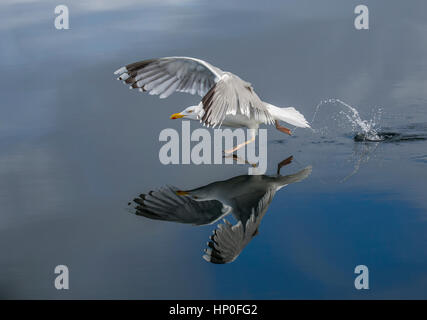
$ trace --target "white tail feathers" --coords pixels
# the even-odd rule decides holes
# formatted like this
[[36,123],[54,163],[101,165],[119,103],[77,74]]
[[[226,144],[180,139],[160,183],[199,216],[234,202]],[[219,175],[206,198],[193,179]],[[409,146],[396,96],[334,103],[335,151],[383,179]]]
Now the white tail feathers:
[[311,128],[309,124],[303,115],[293,107],[280,108],[270,104],[266,103],[265,103],[269,112],[272,116],[274,120],[277,120],[282,121],[288,123],[297,127],[307,128]]

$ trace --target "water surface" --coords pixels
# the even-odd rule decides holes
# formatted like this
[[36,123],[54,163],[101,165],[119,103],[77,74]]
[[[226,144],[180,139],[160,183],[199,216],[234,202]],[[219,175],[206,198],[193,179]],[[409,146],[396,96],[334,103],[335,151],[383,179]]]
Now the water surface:
[[[276,1],[267,6],[258,1],[245,1],[244,5],[226,2],[167,1],[163,3],[128,1],[74,1],[69,5],[71,30],[58,31],[53,24],[55,2],[2,1],[0,18],[1,91],[0,126],[0,298],[186,298],[203,299],[253,298],[264,299],[311,298],[427,298],[427,166],[427,81],[426,4],[421,1],[365,1],[370,10],[370,30],[358,31],[353,28],[353,10],[359,1]],[[153,220],[130,214],[126,204],[136,196],[169,184],[185,190],[247,174],[247,165],[224,166],[162,165],[158,158],[160,131],[167,127],[181,130],[181,122],[169,120],[169,115],[197,102],[198,97],[176,94],[165,100],[131,91],[115,80],[112,71],[125,64],[146,58],[176,55],[199,57],[252,83],[260,97],[278,106],[294,106],[311,121],[319,102],[332,98],[339,99],[357,110],[361,120],[370,122],[377,131],[391,137],[379,142],[356,138],[365,131],[341,113],[345,109],[333,103],[324,103],[313,122],[314,131],[297,129],[290,138],[270,127],[268,134],[268,175],[275,175],[279,161],[293,155],[293,162],[282,169],[282,175],[295,173],[311,164],[312,172],[308,178],[277,191],[259,227],[258,233],[232,264],[214,265],[202,259],[208,238],[217,225],[196,226]],[[360,264],[368,265],[370,273],[370,290],[360,291],[354,289],[354,267]],[[54,289],[54,267],[60,264],[68,265],[70,272],[70,291]]]

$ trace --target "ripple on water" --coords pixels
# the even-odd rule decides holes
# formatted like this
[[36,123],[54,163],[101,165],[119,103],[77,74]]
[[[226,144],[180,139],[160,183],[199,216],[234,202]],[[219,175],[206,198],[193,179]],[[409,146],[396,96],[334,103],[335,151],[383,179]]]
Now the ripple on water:
[[374,134],[370,133],[359,133],[354,136],[354,140],[357,142],[402,142],[419,141],[423,141],[427,140],[427,135],[423,134],[403,134],[395,132],[378,132]]
[[417,161],[415,162],[426,163],[427,165],[427,155],[420,155],[422,156],[417,156],[412,158],[412,160]]

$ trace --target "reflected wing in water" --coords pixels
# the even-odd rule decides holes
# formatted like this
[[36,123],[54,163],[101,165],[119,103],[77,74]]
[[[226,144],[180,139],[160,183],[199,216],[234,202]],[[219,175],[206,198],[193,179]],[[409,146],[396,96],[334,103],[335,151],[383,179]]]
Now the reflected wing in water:
[[176,222],[181,223],[197,225],[204,225],[213,223],[225,215],[229,213],[229,208],[225,207],[221,202],[215,200],[201,201],[194,201],[189,197],[176,195],[178,189],[174,187],[168,186],[155,191],[151,191],[147,194],[142,194],[133,200],[134,207],[136,215],[143,216],[152,219]]
[[224,219],[224,224],[219,224],[213,235],[210,237],[210,241],[203,257],[206,261],[218,264],[222,264],[231,262],[235,260],[246,246],[258,232],[258,227],[269,206],[275,193],[272,189],[266,192],[259,202],[257,208],[252,208],[250,217],[244,225],[241,220],[235,225],[231,225],[231,223]]
[[224,219],[224,224],[219,224],[213,235],[210,237],[210,241],[203,257],[207,261],[218,264],[222,264],[231,262],[235,260],[246,246],[258,233],[258,228],[277,190],[289,184],[298,182],[308,177],[313,167],[309,166],[295,174],[284,176],[278,176],[274,177],[268,176],[262,176],[260,180],[254,180],[257,186],[251,185],[251,183],[247,183],[248,193],[243,193],[233,199],[233,215],[240,221],[235,225],[231,225],[231,223]]

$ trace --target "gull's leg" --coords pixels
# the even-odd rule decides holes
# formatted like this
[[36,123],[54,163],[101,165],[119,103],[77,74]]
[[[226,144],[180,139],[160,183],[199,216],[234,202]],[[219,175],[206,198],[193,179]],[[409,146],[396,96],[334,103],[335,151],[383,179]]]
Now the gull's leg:
[[222,157],[227,158],[232,158],[238,162],[248,164],[255,168],[256,166],[257,168],[257,164],[253,164],[247,161],[248,160],[241,159],[241,158],[236,155],[238,154],[234,154],[230,155],[225,155]]
[[277,120],[275,120],[275,125],[276,129],[280,131],[289,135],[291,135],[291,130],[285,127],[281,126]]
[[280,171],[282,167],[287,165],[291,163],[293,159],[293,156],[291,156],[287,158],[282,161],[278,164],[277,173],[277,175],[280,175]]
[[253,135],[252,138],[246,141],[245,142],[238,145],[234,148],[230,150],[226,150],[225,153],[232,153],[248,144],[255,141],[255,135]]

